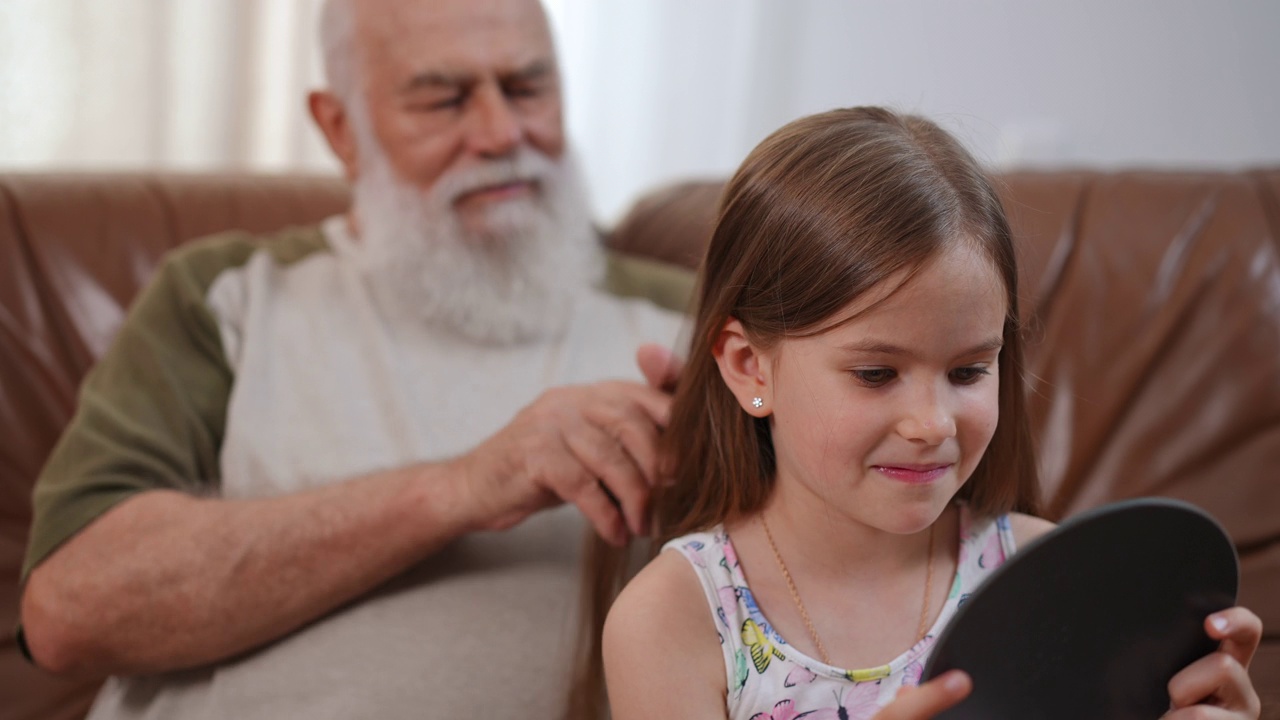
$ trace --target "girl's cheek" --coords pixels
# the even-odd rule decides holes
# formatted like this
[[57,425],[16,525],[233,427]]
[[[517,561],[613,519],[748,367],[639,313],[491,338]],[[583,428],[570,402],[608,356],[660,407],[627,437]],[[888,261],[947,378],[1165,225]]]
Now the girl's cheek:
[[998,397],[993,396],[989,398],[985,397],[976,400],[967,406],[966,413],[972,433],[971,437],[975,439],[981,439],[985,446],[993,436],[999,419]]

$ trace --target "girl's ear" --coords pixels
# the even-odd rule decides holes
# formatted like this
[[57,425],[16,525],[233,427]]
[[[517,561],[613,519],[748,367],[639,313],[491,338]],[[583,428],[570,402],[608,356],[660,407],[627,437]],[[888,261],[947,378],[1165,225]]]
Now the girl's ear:
[[757,417],[767,417],[771,412],[771,365],[768,355],[754,346],[746,336],[742,326],[738,320],[730,318],[723,327],[713,345],[712,351],[725,384],[748,414]]

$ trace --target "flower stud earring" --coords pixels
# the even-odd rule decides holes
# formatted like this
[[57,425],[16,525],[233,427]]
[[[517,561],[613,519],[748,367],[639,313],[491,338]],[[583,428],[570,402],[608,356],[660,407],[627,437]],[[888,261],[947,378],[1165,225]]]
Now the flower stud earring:
[[764,403],[761,397],[754,397],[752,400],[752,406],[758,409],[762,407]]

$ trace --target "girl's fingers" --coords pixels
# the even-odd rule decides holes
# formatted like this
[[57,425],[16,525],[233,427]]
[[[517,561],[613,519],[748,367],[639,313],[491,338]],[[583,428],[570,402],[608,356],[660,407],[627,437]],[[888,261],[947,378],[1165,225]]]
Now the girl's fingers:
[[1247,669],[1260,642],[1262,631],[1262,624],[1257,615],[1243,607],[1233,607],[1208,616],[1205,621],[1205,629],[1209,636],[1221,641],[1220,650],[1231,656],[1243,667]]
[[958,670],[953,670],[917,687],[903,687],[893,701],[874,716],[872,720],[929,720],[942,711],[955,705],[968,696],[972,689],[972,682],[968,675]]
[[[1256,718],[1260,707],[1259,700],[1245,669],[1235,657],[1220,650],[1200,659],[1181,671],[1171,679],[1168,688],[1173,711],[1196,707],[1203,712],[1215,707],[1227,711],[1246,713],[1245,717]],[[1171,713],[1171,717],[1178,717],[1176,713]]]

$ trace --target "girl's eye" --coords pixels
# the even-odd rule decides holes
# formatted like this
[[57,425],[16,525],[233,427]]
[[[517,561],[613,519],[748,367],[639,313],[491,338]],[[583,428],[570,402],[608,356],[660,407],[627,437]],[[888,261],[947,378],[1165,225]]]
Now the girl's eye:
[[861,383],[869,387],[877,387],[885,384],[897,376],[894,370],[887,368],[871,368],[869,369],[861,369],[852,371],[853,376]]
[[952,381],[958,384],[964,385],[973,384],[983,377],[989,375],[989,371],[984,367],[973,366],[957,368],[951,372]]

